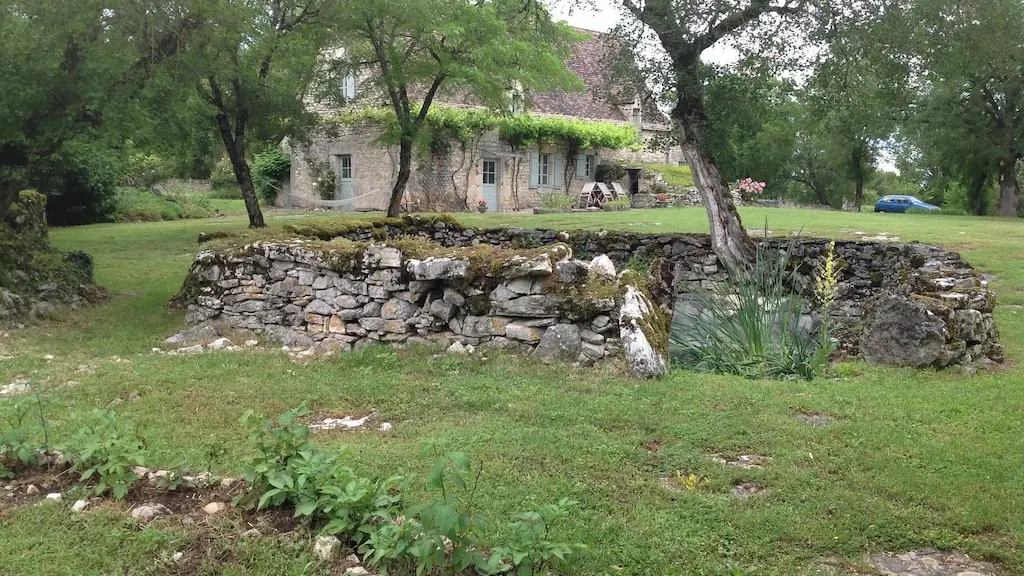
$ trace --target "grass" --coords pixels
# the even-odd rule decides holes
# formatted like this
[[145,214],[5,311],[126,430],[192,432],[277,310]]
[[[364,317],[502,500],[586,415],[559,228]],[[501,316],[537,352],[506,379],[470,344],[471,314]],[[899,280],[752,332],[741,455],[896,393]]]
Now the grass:
[[[730,566],[761,576],[814,574],[821,557],[836,556],[854,568],[864,552],[901,552],[923,547],[956,548],[1000,564],[1004,574],[1024,574],[1024,469],[1023,370],[1014,364],[969,379],[951,374],[844,364],[836,367],[836,378],[809,382],[771,382],[677,371],[657,382],[637,383],[608,368],[570,370],[490,353],[487,360],[372,348],[301,366],[273,348],[175,358],[148,352],[182,327],[183,315],[164,306],[181,282],[195,252],[198,232],[244,227],[243,217],[93,226],[51,231],[60,248],[85,250],[95,256],[97,280],[114,292],[110,303],[0,336],[0,384],[30,375],[40,386],[56,439],[69,434],[69,416],[138,392],[140,399],[117,406],[118,412],[141,427],[152,465],[172,466],[184,459],[191,467],[240,474],[247,456],[238,419],[248,408],[273,415],[306,401],[312,410],[342,415],[376,411],[395,426],[391,433],[361,432],[317,437],[328,448],[350,447],[352,467],[369,474],[423,474],[430,465],[423,443],[432,439],[469,452],[485,465],[478,506],[490,517],[508,518],[530,501],[549,502],[566,495],[583,503],[559,536],[590,547],[578,555],[568,573],[594,575],[727,574]],[[164,524],[139,530],[115,504],[76,517],[52,504],[17,510],[0,519],[0,565],[4,574],[87,574],[171,572],[156,565],[160,557],[185,547],[191,530]],[[740,210],[748,225],[788,236],[792,231],[845,238],[882,232],[955,248],[983,271],[992,273],[1000,304],[1024,304],[1024,222],[970,217],[862,214],[749,208]],[[648,232],[706,231],[706,218],[702,209],[665,209],[569,215],[465,214],[459,218],[468,224],[566,228],[614,228]],[[286,539],[232,545],[207,568],[208,573],[297,574],[306,572],[309,544]],[[1011,361],[1024,353],[1024,312],[1001,305],[995,314]],[[710,453],[770,455],[774,460],[762,470],[738,470],[713,463]],[[659,479],[680,472],[708,478],[698,491],[669,491]],[[755,480],[768,490],[745,501],[728,497],[731,485]],[[815,429],[794,419],[800,412],[825,412],[837,419],[829,428]],[[274,226],[306,218],[306,214],[274,212],[267,218]],[[489,533],[483,540],[499,544],[501,534]]]
[[235,214],[244,213],[244,205],[240,200],[221,198],[214,192],[207,193],[191,190],[187,188],[180,190],[170,190],[163,194],[156,194],[146,189],[120,188],[116,193],[114,219],[118,222],[151,222],[184,219],[199,219],[212,217],[218,212],[226,214]]
[[677,166],[662,164],[644,164],[643,167],[653,171],[661,173],[668,185],[684,188],[692,188],[694,185],[690,167],[688,166]]

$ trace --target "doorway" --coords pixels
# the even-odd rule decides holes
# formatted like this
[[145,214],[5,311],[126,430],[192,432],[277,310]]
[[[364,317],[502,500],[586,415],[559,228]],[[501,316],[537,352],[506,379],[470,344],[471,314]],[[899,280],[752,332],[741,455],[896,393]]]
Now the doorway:
[[499,164],[497,159],[489,158],[482,159],[482,166],[481,170],[482,176],[482,193],[483,199],[487,204],[488,210],[497,212],[500,208],[499,203],[498,189],[499,175]]

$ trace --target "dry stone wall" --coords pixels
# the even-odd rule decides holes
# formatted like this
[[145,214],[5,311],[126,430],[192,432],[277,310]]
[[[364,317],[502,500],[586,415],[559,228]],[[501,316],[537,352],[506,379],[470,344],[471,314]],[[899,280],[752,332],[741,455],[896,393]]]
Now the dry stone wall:
[[[180,297],[188,303],[188,320],[193,323],[220,322],[237,329],[260,331],[288,346],[349,350],[375,342],[397,344],[440,342],[463,350],[470,346],[490,346],[545,359],[591,364],[610,358],[626,357],[635,375],[647,377],[665,373],[665,342],[653,343],[641,325],[655,307],[641,292],[620,282],[608,259],[597,259],[592,265],[572,258],[572,250],[564,244],[554,244],[541,249],[512,251],[488,247],[481,249],[447,249],[428,243],[365,244],[346,241],[320,242],[297,239],[224,245],[198,253]],[[627,287],[631,304],[622,318]]]
[[[922,367],[939,367],[983,361],[1003,361],[1004,353],[992,315],[995,297],[971,266],[956,253],[924,244],[854,241],[836,241],[835,246],[841,268],[837,302],[828,312],[841,353],[883,364]],[[464,228],[450,219],[409,217],[330,231],[319,229],[299,231],[316,236],[339,236],[358,241],[415,236],[449,247],[470,247],[483,244],[529,249],[561,243],[569,246],[577,257],[588,259],[605,254],[619,269],[636,260],[655,263],[654,275],[659,281],[651,283],[651,292],[663,309],[685,304],[697,291],[713,288],[727,279],[726,271],[713,253],[708,236],[696,234],[651,234],[628,232]],[[814,275],[829,250],[829,239],[801,238],[768,240],[781,247],[791,244],[794,290],[813,303]],[[820,320],[822,312],[809,304],[805,311],[811,325]]]

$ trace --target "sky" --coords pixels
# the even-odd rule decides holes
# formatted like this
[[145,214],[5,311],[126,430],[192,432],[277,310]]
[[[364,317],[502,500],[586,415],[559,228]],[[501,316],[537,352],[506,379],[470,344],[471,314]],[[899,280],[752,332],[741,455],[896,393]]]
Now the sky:
[[[556,19],[564,19],[575,27],[602,32],[607,32],[616,25],[621,17],[618,6],[618,2],[614,0],[591,0],[593,8],[583,8],[571,9],[568,2],[556,2],[552,8]],[[702,55],[702,59],[709,63],[724,64],[735,62],[737,58],[737,52],[720,43],[713,46]]]

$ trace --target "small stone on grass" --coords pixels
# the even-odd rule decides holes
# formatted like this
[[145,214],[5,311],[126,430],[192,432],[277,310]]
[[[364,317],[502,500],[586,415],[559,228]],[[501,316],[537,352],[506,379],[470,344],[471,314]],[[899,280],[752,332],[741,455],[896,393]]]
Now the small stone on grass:
[[208,515],[214,515],[219,513],[227,509],[228,505],[223,502],[211,502],[203,507],[203,511]]
[[331,536],[320,536],[316,538],[314,545],[314,554],[320,561],[327,562],[335,560],[340,554],[341,542],[338,538]]

